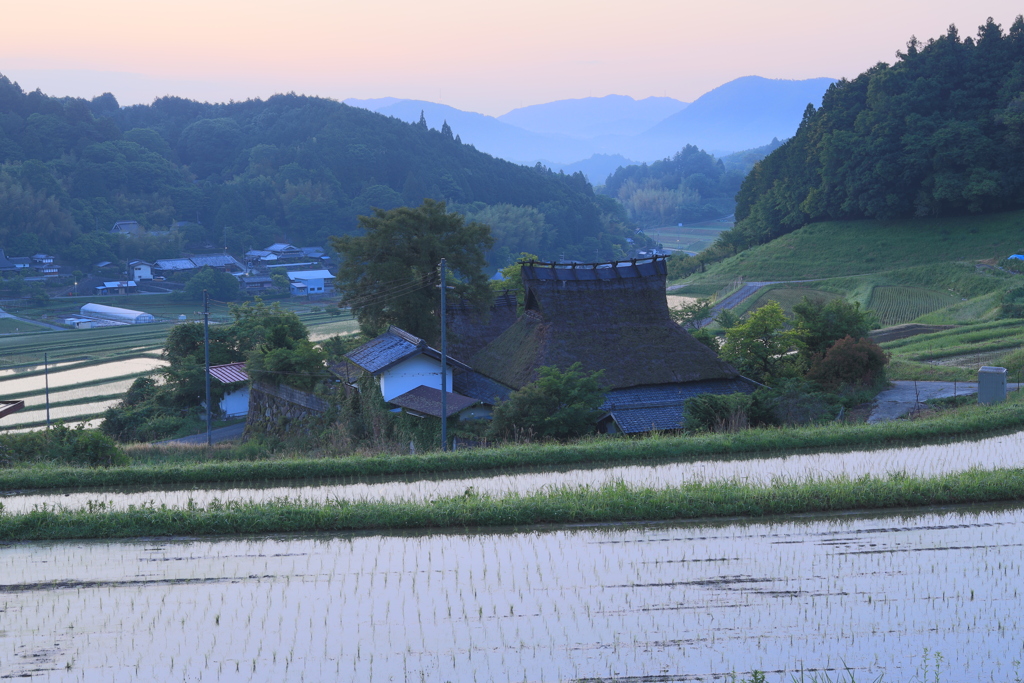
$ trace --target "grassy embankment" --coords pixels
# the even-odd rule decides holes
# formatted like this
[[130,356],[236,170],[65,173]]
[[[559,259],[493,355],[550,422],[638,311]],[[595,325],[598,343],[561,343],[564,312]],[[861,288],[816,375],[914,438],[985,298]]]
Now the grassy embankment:
[[739,516],[760,516],[1024,500],[1024,469],[976,470],[933,478],[913,478],[904,476],[844,478],[754,486],[737,483],[690,484],[664,489],[635,489],[619,484],[596,489],[570,488],[530,495],[509,495],[498,498],[471,494],[426,502],[301,504],[290,502],[219,504],[202,509],[170,509],[148,505],[123,511],[106,511],[101,504],[82,511],[46,509],[23,514],[0,515],[0,540],[107,538],[174,535],[200,535],[519,526],[526,525],[656,521]]
[[800,428],[747,430],[731,434],[629,438],[595,438],[568,444],[523,444],[448,453],[338,457],[329,451],[271,453],[254,444],[214,447],[211,451],[195,446],[135,446],[127,449],[133,465],[108,469],[43,465],[23,466],[0,470],[0,491],[113,486],[177,486],[199,484],[241,485],[286,480],[320,480],[356,477],[445,475],[462,476],[482,472],[503,472],[535,468],[551,468],[736,458],[773,457],[802,452],[915,445],[1003,432],[1024,427],[1024,396],[1014,393],[1006,403],[995,406],[964,406],[921,418],[870,425],[831,424]]
[[751,281],[814,280],[766,287],[734,309],[741,315],[774,299],[789,310],[805,296],[824,298],[842,296],[874,312],[883,326],[907,323],[953,324],[990,335],[986,338],[956,340],[957,333],[931,337],[929,351],[897,344],[884,346],[894,353],[888,376],[893,379],[940,379],[964,381],[975,379],[978,365],[1010,363],[1005,356],[1022,345],[1021,325],[1007,320],[1005,327],[983,325],[997,320],[1001,293],[1024,282],[1024,276],[1009,274],[989,265],[1021,250],[1020,236],[1024,223],[1024,210],[983,216],[941,219],[826,222],[812,224],[769,243],[747,250],[687,279],[679,294],[708,295],[742,279]]

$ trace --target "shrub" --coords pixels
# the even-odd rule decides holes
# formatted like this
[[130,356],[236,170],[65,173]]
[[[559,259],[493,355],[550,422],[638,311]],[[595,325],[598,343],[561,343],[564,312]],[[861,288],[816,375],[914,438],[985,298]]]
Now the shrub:
[[890,357],[879,345],[867,338],[856,339],[848,336],[836,342],[823,356],[815,358],[806,376],[826,388],[837,389],[842,386],[862,387],[871,386],[883,380],[885,367]]
[[57,422],[52,428],[46,431],[31,432],[0,437],[0,464],[7,466],[22,462],[43,461],[55,461],[69,464],[107,467],[128,464],[128,458],[112,439],[98,430],[86,429],[81,424],[74,428],[68,428],[61,422]]
[[725,432],[735,432],[750,426],[750,415],[753,399],[750,394],[735,393],[733,394],[703,394],[687,399],[684,410],[684,423],[688,429],[696,431]]
[[1024,318],[1024,285],[1019,285],[1008,290],[1004,293],[1001,299],[1001,305],[999,317],[1004,318]]
[[824,353],[838,340],[848,336],[855,338],[866,337],[872,326],[872,317],[870,312],[861,310],[858,302],[850,303],[843,299],[834,299],[827,302],[804,297],[801,303],[794,306],[793,310],[803,354],[807,360]]
[[513,393],[508,400],[496,407],[488,435],[492,439],[508,438],[518,433],[531,432],[539,438],[564,439],[581,435],[594,431],[596,421],[600,414],[598,409],[604,400],[604,391],[599,381],[604,371],[587,374],[583,372],[581,364],[577,362],[564,372],[552,367],[540,367],[538,379]]

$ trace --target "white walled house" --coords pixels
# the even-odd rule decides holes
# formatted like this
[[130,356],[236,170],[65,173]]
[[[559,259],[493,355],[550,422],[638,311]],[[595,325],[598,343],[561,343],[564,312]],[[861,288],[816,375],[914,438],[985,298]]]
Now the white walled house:
[[[408,358],[388,368],[380,373],[379,380],[381,391],[385,401],[389,401],[420,386],[436,387],[440,391],[441,379],[441,361],[424,354],[419,354]],[[451,392],[452,384],[452,365],[450,360],[447,366],[447,388]]]
[[329,281],[334,281],[334,277],[328,270],[320,269],[322,270],[302,271],[287,271],[287,276],[291,284],[291,291],[292,295],[308,295],[325,293],[327,287],[329,287]]
[[[441,354],[423,340],[392,325],[386,333],[346,354],[346,358],[352,363],[377,378],[385,401],[389,402],[421,386],[436,388],[440,394],[441,376]],[[447,383],[448,393],[452,394],[453,369],[469,371],[469,367],[449,356],[447,360]]]
[[129,262],[129,271],[130,279],[137,282],[145,280],[152,280],[153,278],[152,270],[153,264],[139,260],[134,260]]
[[247,415],[248,411],[250,392],[249,378],[244,368],[245,362],[238,362],[223,365],[211,366],[209,370],[209,375],[228,387],[224,396],[219,403],[220,410],[227,417],[238,417]]

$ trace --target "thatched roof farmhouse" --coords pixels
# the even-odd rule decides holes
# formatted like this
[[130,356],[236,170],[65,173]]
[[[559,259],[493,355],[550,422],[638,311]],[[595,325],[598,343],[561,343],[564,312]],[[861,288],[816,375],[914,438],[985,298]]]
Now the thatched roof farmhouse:
[[666,264],[663,256],[647,260],[590,264],[527,263],[521,268],[527,309],[519,319],[468,361],[473,370],[515,390],[538,378],[538,368],[551,365],[564,370],[579,361],[586,372],[604,371],[603,380],[609,391],[602,426],[605,431],[641,432],[682,427],[682,408],[687,398],[702,393],[752,392],[754,384],[670,319],[666,296]]
[[[489,408],[508,398],[511,392],[537,379],[540,366],[553,366],[565,370],[578,361],[586,372],[604,370],[603,381],[608,390],[599,429],[604,432],[638,433],[682,428],[685,400],[702,393],[750,392],[757,386],[671,320],[666,299],[666,264],[663,256],[651,259],[593,264],[528,263],[521,268],[527,310],[516,318],[516,297],[509,292],[497,297],[488,316],[458,305],[450,307],[449,331],[456,342],[448,350],[449,409],[479,405],[485,409],[473,416],[489,415]],[[395,328],[346,355],[349,362],[379,378],[384,400],[414,414],[439,416],[441,352],[405,331]]]

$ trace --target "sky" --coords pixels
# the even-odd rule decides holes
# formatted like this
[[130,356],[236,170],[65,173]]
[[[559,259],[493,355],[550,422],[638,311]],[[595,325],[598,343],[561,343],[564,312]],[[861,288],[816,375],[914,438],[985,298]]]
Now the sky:
[[92,0],[0,0],[6,30],[0,45],[0,72],[30,91],[40,87],[47,95],[88,97],[111,91],[122,105],[149,103],[157,96],[174,95],[208,101],[241,100],[288,92],[342,99],[392,97],[428,100],[495,116],[521,106],[563,99],[617,94],[635,97],[670,96],[687,102],[732,79],[748,75],[785,79],[853,77],[879,61],[892,62],[912,34],[923,40],[941,35],[952,22],[966,38],[990,15],[1006,29],[1024,8],[1018,1],[990,0],[981,8],[963,0],[713,0],[433,0]]

